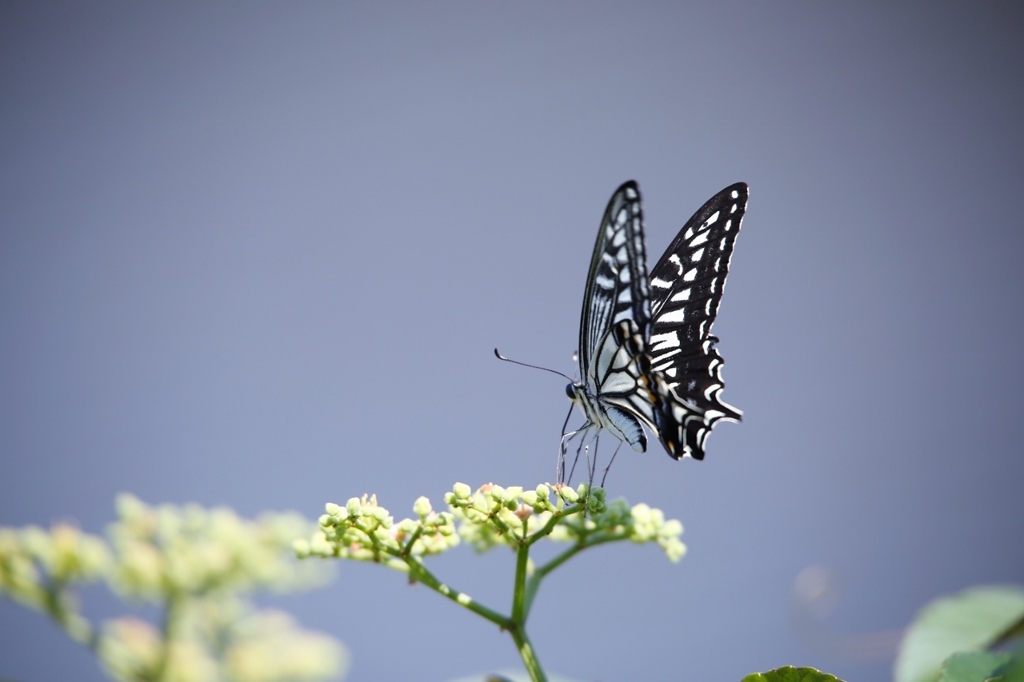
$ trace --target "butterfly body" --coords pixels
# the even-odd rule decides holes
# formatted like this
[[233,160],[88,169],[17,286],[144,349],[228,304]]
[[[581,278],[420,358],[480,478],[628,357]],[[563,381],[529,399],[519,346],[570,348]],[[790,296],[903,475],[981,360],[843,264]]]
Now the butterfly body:
[[648,276],[639,189],[631,180],[615,191],[606,209],[592,257],[581,314],[579,355],[581,380],[566,387],[568,396],[582,411],[587,422],[576,433],[605,429],[640,453],[646,450],[645,426],[658,436],[669,455],[677,459],[687,456],[702,460],[706,438],[717,421],[739,421],[742,413],[722,401],[721,356],[714,347],[718,339],[710,334],[720,301],[736,236],[746,207],[748,188],[740,182],[717,193],[686,223]]
[[636,393],[651,401],[654,398],[647,385],[646,363],[642,341],[635,324],[630,320],[623,320],[614,326],[612,330],[602,341],[601,348],[608,348],[616,356],[606,363],[608,373],[614,373],[614,379],[603,381],[601,393],[592,392],[591,382],[582,381],[570,384],[565,388],[569,398],[581,409],[588,423],[611,432],[637,452],[646,452],[647,439],[643,426],[628,404],[623,405],[623,397]]

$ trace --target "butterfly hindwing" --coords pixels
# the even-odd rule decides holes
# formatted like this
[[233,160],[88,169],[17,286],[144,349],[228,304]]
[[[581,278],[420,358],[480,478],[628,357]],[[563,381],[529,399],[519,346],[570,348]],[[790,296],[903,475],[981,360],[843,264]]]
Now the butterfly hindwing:
[[733,250],[749,194],[746,184],[737,183],[721,191],[704,204],[684,226],[651,272],[650,281],[652,322],[647,351],[654,391],[657,431],[669,454],[677,459],[687,455],[702,460],[704,442],[716,422],[721,419],[739,421],[742,413],[719,398],[724,386],[721,374],[723,359],[715,348],[717,338],[710,334],[717,313]]

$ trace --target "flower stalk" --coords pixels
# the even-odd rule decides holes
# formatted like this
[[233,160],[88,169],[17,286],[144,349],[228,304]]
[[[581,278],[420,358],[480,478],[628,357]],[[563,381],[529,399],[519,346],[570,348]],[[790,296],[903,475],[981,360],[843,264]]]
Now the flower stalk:
[[[510,633],[528,674],[533,682],[546,682],[547,678],[525,629],[530,610],[544,577],[585,549],[610,542],[657,543],[674,563],[686,552],[679,538],[683,527],[677,520],[666,521],[660,511],[641,504],[629,507],[624,500],[606,501],[605,490],[582,484],[578,487],[540,485],[532,490],[488,484],[473,492],[469,486],[458,482],[444,498],[449,510],[436,513],[425,496],[417,499],[413,507],[416,517],[396,522],[387,510],[378,505],[375,495],[349,499],[345,505],[329,504],[320,520],[320,530],[310,540],[297,540],[293,545],[298,557],[318,557],[375,562],[407,574],[410,579],[422,584]],[[502,545],[513,550],[516,560],[511,606],[508,616],[439,580],[424,564],[423,558],[452,549],[463,541],[481,553]],[[541,567],[533,567],[529,552],[536,543],[546,539],[571,545]]]

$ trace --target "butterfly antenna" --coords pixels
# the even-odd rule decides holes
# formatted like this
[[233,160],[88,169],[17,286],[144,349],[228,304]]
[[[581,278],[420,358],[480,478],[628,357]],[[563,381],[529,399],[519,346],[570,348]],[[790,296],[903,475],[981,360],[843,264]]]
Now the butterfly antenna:
[[550,372],[558,375],[566,379],[572,383],[576,383],[573,379],[566,375],[558,371],[551,369],[526,363],[510,359],[501,355],[497,348],[494,348],[494,355],[500,360],[527,367]]

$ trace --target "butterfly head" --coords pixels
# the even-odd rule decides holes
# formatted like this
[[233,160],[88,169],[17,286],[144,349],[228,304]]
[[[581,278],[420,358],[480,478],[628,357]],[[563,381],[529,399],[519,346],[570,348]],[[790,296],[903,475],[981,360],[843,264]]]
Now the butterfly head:
[[578,406],[583,413],[585,417],[589,422],[599,424],[603,421],[601,418],[601,409],[598,403],[598,399],[593,396],[583,382],[573,382],[566,385],[565,391],[571,402]]

